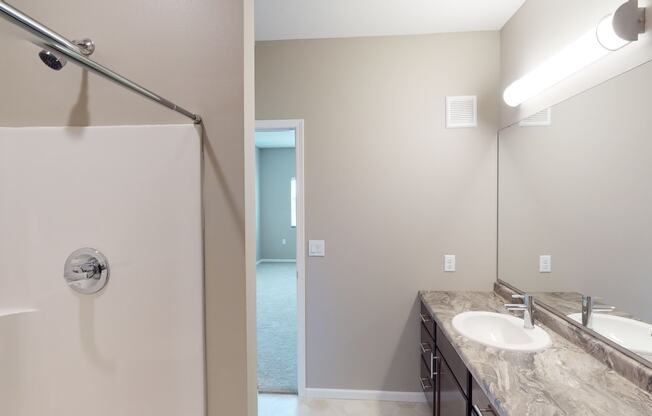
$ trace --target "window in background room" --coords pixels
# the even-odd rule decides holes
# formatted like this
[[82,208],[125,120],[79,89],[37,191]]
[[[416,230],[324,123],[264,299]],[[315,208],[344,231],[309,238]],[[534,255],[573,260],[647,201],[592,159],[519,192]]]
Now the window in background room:
[[296,202],[296,178],[292,176],[290,183],[291,215],[291,227],[296,227],[297,222],[296,215],[297,211]]

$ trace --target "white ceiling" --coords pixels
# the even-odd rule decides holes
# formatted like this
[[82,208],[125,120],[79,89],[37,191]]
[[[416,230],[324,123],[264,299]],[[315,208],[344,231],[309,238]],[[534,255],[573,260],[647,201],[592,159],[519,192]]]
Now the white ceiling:
[[255,136],[256,148],[295,148],[295,130],[275,130],[271,131],[257,130]]
[[302,39],[401,35],[470,31],[499,30],[526,0],[255,0],[256,40]]

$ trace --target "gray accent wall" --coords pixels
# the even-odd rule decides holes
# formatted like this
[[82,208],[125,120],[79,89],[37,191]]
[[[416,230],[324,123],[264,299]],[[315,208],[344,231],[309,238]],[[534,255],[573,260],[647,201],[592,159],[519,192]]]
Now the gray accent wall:
[[[306,258],[307,388],[321,388],[418,392],[418,290],[491,290],[496,274],[496,133],[498,124],[499,32],[477,32],[435,35],[261,42],[256,42],[256,114],[258,119],[305,119],[306,239],[326,240],[326,257]],[[445,129],[445,95],[478,95],[478,128]],[[457,273],[443,273],[442,255],[457,254]]]
[[[259,201],[259,246],[258,259],[296,259],[296,228],[291,226],[290,181],[296,175],[295,148],[265,148],[257,149],[258,157],[258,173],[259,183],[258,187]],[[286,239],[283,245],[282,239]]]

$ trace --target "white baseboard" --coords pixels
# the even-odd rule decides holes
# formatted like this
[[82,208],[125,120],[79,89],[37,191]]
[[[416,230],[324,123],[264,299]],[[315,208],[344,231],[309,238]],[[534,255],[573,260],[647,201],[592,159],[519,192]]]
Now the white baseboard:
[[296,263],[296,260],[294,259],[260,259],[262,260],[258,260],[257,264],[265,262],[268,263]]
[[261,259],[256,261],[256,265],[258,265],[262,263],[264,261]]
[[409,402],[418,403],[425,402],[426,398],[423,392],[405,392],[383,391],[357,390],[327,389],[313,388],[306,388],[305,393],[305,397],[309,398],[324,399],[362,400],[379,401]]

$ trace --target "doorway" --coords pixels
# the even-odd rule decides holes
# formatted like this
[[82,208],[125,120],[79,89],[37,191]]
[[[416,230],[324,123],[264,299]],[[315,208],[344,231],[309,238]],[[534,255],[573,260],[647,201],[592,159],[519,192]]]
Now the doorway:
[[305,280],[303,250],[305,243],[304,235],[303,174],[303,122],[299,120],[256,121],[256,122],[256,266],[257,346],[258,356],[257,377],[259,393],[303,394],[305,387]]

